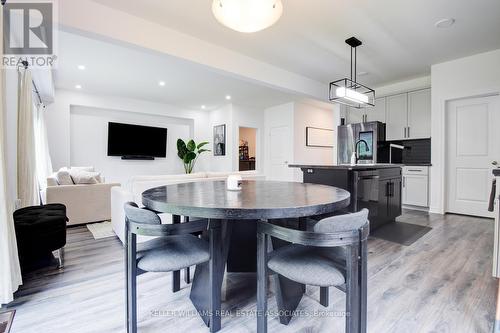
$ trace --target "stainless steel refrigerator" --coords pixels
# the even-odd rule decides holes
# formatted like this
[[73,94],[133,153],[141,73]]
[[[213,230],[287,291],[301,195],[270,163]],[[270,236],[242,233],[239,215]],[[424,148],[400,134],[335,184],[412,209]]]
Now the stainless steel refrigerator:
[[380,122],[374,121],[376,122],[369,122],[344,125],[338,127],[338,164],[349,164],[355,145],[358,140],[363,140],[367,142],[369,150],[367,150],[364,144],[358,144],[358,153],[359,163],[376,163],[380,160],[378,158],[380,154],[379,147],[382,147],[385,140],[385,124]]

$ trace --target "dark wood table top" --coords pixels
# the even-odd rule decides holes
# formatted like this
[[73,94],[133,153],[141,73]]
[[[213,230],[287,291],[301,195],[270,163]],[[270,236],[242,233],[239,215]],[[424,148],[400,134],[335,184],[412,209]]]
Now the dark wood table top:
[[243,181],[241,191],[227,191],[225,181],[205,181],[168,185],[150,189],[142,193],[143,204],[150,209],[160,212],[178,215],[218,219],[262,219],[293,218],[313,216],[332,212],[348,206],[350,201],[350,193],[342,189],[330,186],[292,182],[264,181]]

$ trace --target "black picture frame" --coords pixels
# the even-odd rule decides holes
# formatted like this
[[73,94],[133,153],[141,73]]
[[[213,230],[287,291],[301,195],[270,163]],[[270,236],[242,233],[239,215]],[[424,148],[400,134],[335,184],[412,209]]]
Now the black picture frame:
[[331,132],[333,133],[335,131],[332,129],[324,128],[312,127],[308,126],[307,128],[306,126],[306,146],[309,147],[329,148],[333,148],[333,144],[331,145],[323,145],[311,144],[310,141],[311,141],[309,137],[310,135],[310,131],[313,130],[319,130]]
[[222,125],[218,125],[214,126],[213,135],[213,141],[214,145],[213,148],[214,156],[225,156],[226,154],[226,125],[224,124],[220,124]]

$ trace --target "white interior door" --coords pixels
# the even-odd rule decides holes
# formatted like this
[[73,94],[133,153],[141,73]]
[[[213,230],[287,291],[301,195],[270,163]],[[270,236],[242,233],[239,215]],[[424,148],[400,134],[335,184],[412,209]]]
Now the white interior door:
[[289,168],[288,164],[292,157],[293,142],[290,141],[292,137],[288,126],[282,126],[278,127],[272,127],[270,130],[270,150],[269,148],[270,173],[269,180],[293,181],[293,169]]
[[487,217],[493,217],[493,213],[487,211],[492,174],[492,161],[500,161],[500,132],[498,128],[500,121],[500,98],[495,96],[452,101],[448,104],[447,111],[447,204],[447,212]]

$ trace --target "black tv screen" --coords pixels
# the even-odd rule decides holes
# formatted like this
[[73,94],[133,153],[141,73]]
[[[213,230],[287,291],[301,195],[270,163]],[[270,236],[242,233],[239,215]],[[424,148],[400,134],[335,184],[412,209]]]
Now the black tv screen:
[[163,128],[135,125],[110,122],[108,124],[108,156],[134,156],[157,157],[166,157],[167,129]]

